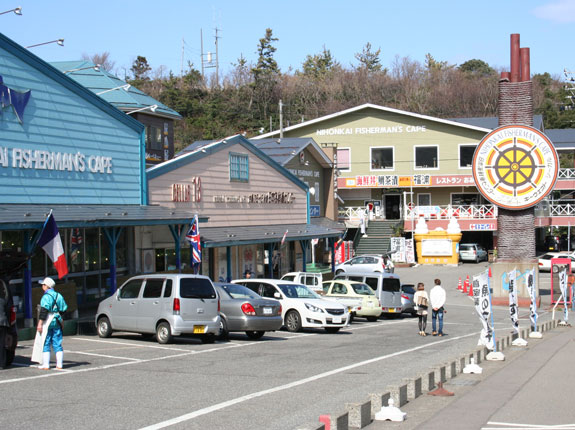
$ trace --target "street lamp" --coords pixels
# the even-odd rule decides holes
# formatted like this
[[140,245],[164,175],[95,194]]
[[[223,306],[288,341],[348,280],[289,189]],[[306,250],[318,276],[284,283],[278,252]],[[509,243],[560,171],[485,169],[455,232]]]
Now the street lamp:
[[124,91],[128,91],[131,86],[131,84],[127,84],[120,86],[102,91],[95,94],[99,95],[116,90],[123,89]]
[[20,7],[18,7],[7,11],[1,12],[0,11],[0,15],[6,14],[12,12],[17,15],[22,15],[22,8]]
[[57,43],[60,46],[64,46],[64,39],[63,38],[59,39],[32,45],[26,47],[27,49],[39,46],[53,43]]
[[97,65],[72,69],[64,71],[62,72],[65,74],[71,73],[83,70],[93,69],[94,71],[99,72],[100,70],[101,65],[99,64],[97,64]]
[[152,111],[153,112],[155,112],[159,105],[155,104],[153,105],[152,105],[141,108],[128,112],[126,113],[129,115],[137,112],[146,110],[148,109]]

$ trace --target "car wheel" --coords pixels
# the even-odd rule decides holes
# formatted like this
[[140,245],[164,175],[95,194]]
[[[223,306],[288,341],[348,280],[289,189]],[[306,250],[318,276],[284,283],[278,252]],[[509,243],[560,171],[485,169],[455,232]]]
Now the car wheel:
[[376,322],[378,318],[374,316],[370,316],[365,318],[368,320],[366,321],[371,322]]
[[112,332],[112,328],[109,319],[106,317],[101,317],[98,321],[97,330],[99,337],[103,338],[107,338],[111,336]]
[[156,331],[156,338],[159,344],[166,344],[170,343],[173,339],[173,337],[171,333],[171,328],[168,322],[162,322],[157,326]]
[[206,334],[208,335],[203,335],[201,338],[201,342],[204,344],[212,344],[215,342],[216,338],[217,337],[213,334]]
[[265,331],[245,331],[246,335],[251,339],[257,340],[263,337],[265,333]]
[[340,328],[341,327],[325,327],[325,331],[328,333],[335,333],[339,332]]
[[15,357],[15,351],[13,350],[6,350],[5,353],[6,353],[5,358],[5,365],[3,366],[7,367],[11,365]]
[[341,270],[337,270],[335,274],[336,276],[339,275],[345,271]]
[[296,332],[300,331],[302,326],[300,314],[297,311],[293,310],[287,313],[285,319],[285,325],[286,327],[289,332]]
[[220,330],[218,336],[217,336],[219,340],[227,340],[229,335],[229,331],[228,329],[226,320],[223,318],[221,318],[220,325]]

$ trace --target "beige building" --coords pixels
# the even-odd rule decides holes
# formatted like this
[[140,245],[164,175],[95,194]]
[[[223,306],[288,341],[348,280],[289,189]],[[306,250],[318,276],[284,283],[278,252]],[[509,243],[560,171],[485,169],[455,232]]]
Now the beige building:
[[[303,265],[309,258],[310,239],[337,238],[342,232],[310,223],[309,203],[310,195],[308,186],[240,135],[213,142],[199,142],[189,147],[183,155],[147,170],[148,182],[148,195],[150,203],[188,211],[208,220],[199,226],[203,250],[202,272],[215,280],[241,278],[247,270],[258,276],[276,276],[291,270],[303,270]],[[179,240],[182,251],[182,264],[184,268],[189,262],[189,250],[183,239],[189,226],[183,226],[175,233],[159,228],[143,232],[141,249],[154,249],[156,257],[161,249],[168,254],[175,251],[174,240]],[[174,261],[167,255],[164,267],[153,267],[155,271],[174,269]]]

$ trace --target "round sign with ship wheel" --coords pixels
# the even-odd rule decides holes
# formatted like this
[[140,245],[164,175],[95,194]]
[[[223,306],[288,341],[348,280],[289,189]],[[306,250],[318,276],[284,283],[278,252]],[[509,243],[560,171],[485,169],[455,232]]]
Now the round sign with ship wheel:
[[484,197],[493,203],[503,208],[519,210],[534,206],[544,198],[553,188],[557,179],[559,166],[557,153],[552,143],[543,133],[531,127],[519,125],[501,127],[493,131],[483,138],[474,152],[472,169],[476,186]]

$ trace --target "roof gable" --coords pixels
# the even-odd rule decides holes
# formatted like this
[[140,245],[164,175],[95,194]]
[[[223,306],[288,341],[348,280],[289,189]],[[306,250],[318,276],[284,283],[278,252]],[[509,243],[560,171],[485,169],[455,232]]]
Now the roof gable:
[[263,160],[273,168],[289,180],[301,188],[307,191],[309,187],[302,181],[278,163],[272,158],[259,149],[243,136],[239,135],[232,136],[202,145],[196,145],[195,149],[182,155],[154,166],[146,170],[148,180],[152,179],[182,167],[186,166],[203,159],[216,152],[224,150],[235,144],[239,144],[259,158]]
[[332,162],[318,144],[311,138],[269,138],[267,139],[251,139],[249,141],[284,167],[286,165],[303,151],[307,149],[321,166],[325,168],[332,167]]

